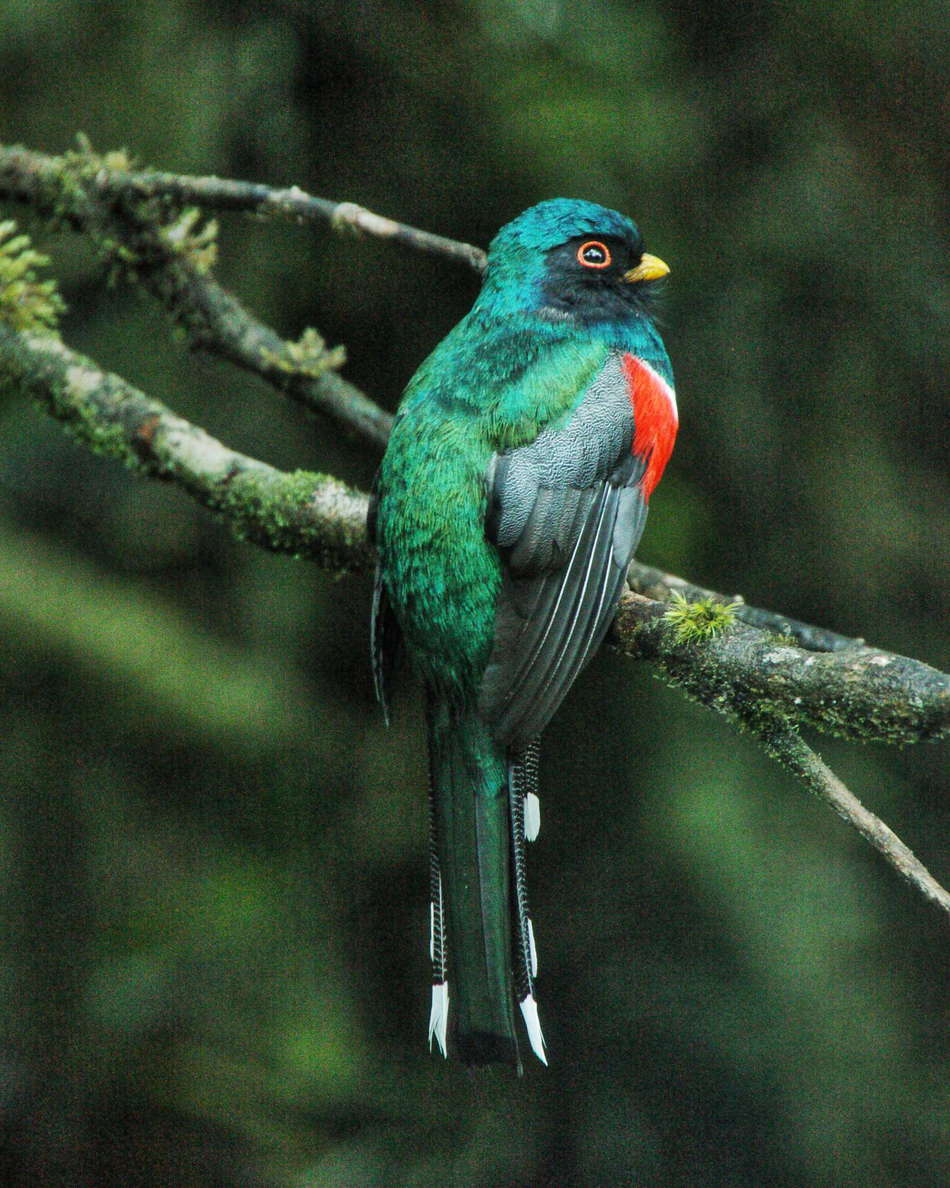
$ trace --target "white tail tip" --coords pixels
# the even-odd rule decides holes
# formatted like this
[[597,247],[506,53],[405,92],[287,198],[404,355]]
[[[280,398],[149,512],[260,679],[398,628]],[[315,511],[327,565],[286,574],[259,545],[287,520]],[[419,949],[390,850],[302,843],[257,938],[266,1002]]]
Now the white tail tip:
[[537,1004],[532,994],[528,994],[524,1000],[519,1004],[524,1020],[532,1050],[540,1061],[547,1067],[547,1061],[544,1049],[544,1040],[539,1021]]
[[525,798],[525,836],[528,841],[534,842],[539,834],[540,826],[540,802],[538,796],[532,792],[528,792]]
[[430,962],[434,962],[435,958],[435,904],[430,901],[430,931],[429,952]]
[[527,921],[528,929],[528,934],[530,957],[531,974],[532,978],[536,978],[538,973],[538,963],[533,924],[529,916]]
[[430,1052],[434,1036],[443,1056],[447,1058],[447,1030],[449,999],[448,983],[442,982],[433,985],[428,1035]]

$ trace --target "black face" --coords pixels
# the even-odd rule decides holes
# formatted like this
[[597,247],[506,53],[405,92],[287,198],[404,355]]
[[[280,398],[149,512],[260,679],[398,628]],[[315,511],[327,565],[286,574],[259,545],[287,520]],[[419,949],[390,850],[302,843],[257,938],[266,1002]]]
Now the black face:
[[545,273],[542,289],[546,308],[570,315],[581,321],[603,321],[629,318],[634,311],[645,309],[652,286],[651,282],[624,282],[623,275],[639,264],[644,251],[642,239],[634,241],[616,237],[591,234],[575,237],[547,253]]

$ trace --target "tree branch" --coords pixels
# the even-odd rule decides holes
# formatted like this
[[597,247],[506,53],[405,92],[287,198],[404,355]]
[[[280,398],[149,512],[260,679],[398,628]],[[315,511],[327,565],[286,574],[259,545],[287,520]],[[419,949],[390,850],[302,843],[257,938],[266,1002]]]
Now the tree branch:
[[681,640],[664,604],[634,593],[626,593],[620,601],[613,637],[623,654],[653,661],[667,680],[694,698],[748,725],[760,711],[768,722],[777,714],[785,721],[856,741],[878,741],[900,744],[938,738],[950,734],[950,677],[916,660],[859,644],[832,652],[815,652],[777,638],[767,631],[738,622],[719,634],[700,640]]
[[109,169],[89,151],[57,157],[0,145],[0,197],[29,203],[36,211],[90,235],[104,254],[143,285],[166,309],[195,346],[258,375],[297,402],[332,419],[382,453],[393,417],[332,369],[339,361],[319,350],[323,341],[314,336],[305,352],[299,344],[289,344],[247,312],[241,304],[208,275],[208,259],[197,249],[187,220],[183,228],[180,209],[141,196],[134,187],[123,189],[120,181],[132,175]]
[[703,704],[721,712],[737,726],[755,736],[769,754],[861,834],[907,882],[950,917],[950,896],[908,847],[882,820],[865,807],[798,734],[800,724],[853,739],[905,743],[950,733],[950,677],[918,662],[858,644],[826,654],[807,653],[803,648],[777,644],[762,630],[739,623],[712,639],[682,643],[661,605],[633,592],[622,596],[614,631],[622,652],[654,661],[666,680]]
[[[292,219],[297,222],[328,223],[335,231],[348,230],[390,240],[421,252],[463,264],[481,274],[486,267],[486,253],[476,246],[437,235],[373,212],[353,202],[341,202],[311,195],[297,186],[278,188],[256,183],[210,176],[193,176],[146,170],[133,170],[102,167],[96,173],[95,186],[99,195],[106,200],[121,199],[133,196],[143,199],[164,198],[181,207],[192,205],[211,210],[244,212]],[[0,150],[0,158],[9,151],[22,154],[25,150]]]
[[[272,550],[305,557],[334,570],[368,570],[373,556],[365,534],[366,496],[328,477],[299,471],[289,475],[230,449],[123,380],[49,336],[19,334],[0,324],[0,380],[26,391],[82,443],[148,475],[175,482],[228,522],[238,535]],[[917,661],[859,644],[832,652],[811,652],[742,622],[711,638],[682,642],[663,602],[628,592],[620,602],[613,640],[627,656],[652,660],[672,683],[711,707],[746,721],[754,707],[780,714],[784,720],[853,739],[905,743],[944,736],[950,731],[950,678]]]
[[634,591],[661,602],[669,603],[674,595],[678,593],[692,602],[709,600],[734,607],[735,617],[747,624],[775,634],[792,638],[802,647],[810,651],[831,652],[858,647],[865,643],[862,639],[850,637],[768,610],[750,605],[738,594],[730,598],[634,560],[628,572],[628,583]]
[[76,440],[98,453],[113,457],[139,473],[178,484],[200,503],[221,515],[238,536],[267,548],[313,559],[326,568],[338,571],[369,568],[372,555],[365,533],[366,497],[333,478],[302,471],[284,473],[229,448],[116,375],[102,370],[91,360],[69,349],[52,336],[18,334],[0,322],[0,381],[26,393],[63,424]]

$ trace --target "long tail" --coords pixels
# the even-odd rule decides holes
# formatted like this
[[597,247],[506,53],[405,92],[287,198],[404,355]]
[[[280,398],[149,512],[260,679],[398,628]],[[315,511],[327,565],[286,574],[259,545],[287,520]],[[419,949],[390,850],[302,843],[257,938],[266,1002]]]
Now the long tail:
[[534,996],[534,947],[524,881],[525,795],[533,789],[536,750],[512,763],[475,712],[456,711],[434,697],[429,697],[428,716],[433,842],[431,860],[433,995],[430,1032],[445,1053],[449,1036],[460,1059],[467,1064],[507,1063],[520,1068],[513,1009],[517,993],[533,1050],[544,1060],[543,1047]]

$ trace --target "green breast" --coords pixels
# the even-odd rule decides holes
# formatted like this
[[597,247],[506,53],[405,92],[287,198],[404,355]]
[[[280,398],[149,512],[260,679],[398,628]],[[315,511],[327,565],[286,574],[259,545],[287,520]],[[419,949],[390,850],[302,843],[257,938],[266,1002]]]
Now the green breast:
[[410,657],[422,677],[450,693],[474,695],[491,647],[495,604],[502,575],[498,555],[485,538],[484,523],[487,496],[484,477],[493,450],[472,438],[467,420],[436,416],[434,408],[421,433],[417,418],[403,417],[395,426],[381,470],[380,483],[384,496],[380,504],[377,534],[384,581],[401,626]]

